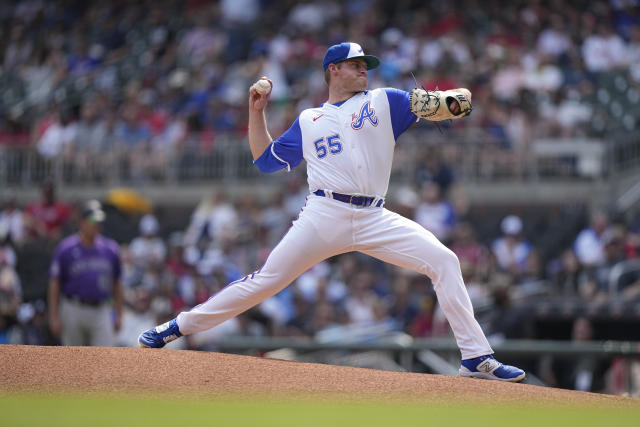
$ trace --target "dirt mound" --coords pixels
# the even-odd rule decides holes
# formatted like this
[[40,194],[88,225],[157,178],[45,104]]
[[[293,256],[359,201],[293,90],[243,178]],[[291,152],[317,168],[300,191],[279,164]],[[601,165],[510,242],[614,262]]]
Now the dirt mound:
[[0,392],[20,392],[102,394],[169,395],[179,398],[233,398],[250,399],[261,397],[280,399],[310,399],[396,401],[437,405],[461,405],[465,403],[488,403],[492,405],[568,405],[640,408],[640,400],[614,396],[586,393],[521,384],[512,384],[437,375],[392,372],[286,361],[228,354],[187,351],[91,347],[49,347],[0,345],[0,359],[4,368],[0,372]]

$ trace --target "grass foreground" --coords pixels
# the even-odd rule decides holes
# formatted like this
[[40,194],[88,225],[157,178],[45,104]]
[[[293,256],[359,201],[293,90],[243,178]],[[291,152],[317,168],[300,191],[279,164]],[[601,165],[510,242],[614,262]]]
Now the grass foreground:
[[212,425],[217,426],[295,427],[360,426],[444,426],[449,427],[510,426],[608,426],[637,426],[640,419],[640,410],[591,408],[521,407],[456,406],[453,402],[451,406],[431,406],[424,404],[314,402],[308,401],[273,401],[240,399],[192,400],[163,398],[121,397],[18,395],[9,394],[0,396],[1,425],[6,427],[39,426],[45,427],[102,426],[128,426],[143,427]]

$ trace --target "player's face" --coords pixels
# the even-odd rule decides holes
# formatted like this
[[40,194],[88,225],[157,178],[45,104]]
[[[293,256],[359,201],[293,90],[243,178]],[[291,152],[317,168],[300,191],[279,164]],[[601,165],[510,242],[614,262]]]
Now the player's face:
[[80,230],[84,237],[89,240],[93,240],[99,233],[101,229],[101,224],[97,222],[92,221],[88,219],[82,219],[80,226]]
[[366,90],[368,85],[367,65],[364,59],[358,58],[354,58],[343,61],[339,70],[338,71],[338,76],[345,90],[354,92],[358,92]]

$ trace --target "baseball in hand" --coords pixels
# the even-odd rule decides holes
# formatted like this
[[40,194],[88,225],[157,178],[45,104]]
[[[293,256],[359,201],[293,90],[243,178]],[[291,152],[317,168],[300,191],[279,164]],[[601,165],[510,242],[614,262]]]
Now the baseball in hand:
[[262,95],[266,95],[270,93],[271,89],[271,85],[268,80],[263,79],[259,79],[254,85],[254,87],[258,93]]

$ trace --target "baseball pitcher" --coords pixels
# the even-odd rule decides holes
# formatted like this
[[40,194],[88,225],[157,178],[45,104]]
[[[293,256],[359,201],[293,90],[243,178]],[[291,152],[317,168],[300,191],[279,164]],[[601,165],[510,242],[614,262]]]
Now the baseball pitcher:
[[204,331],[246,310],[280,291],[313,265],[337,254],[358,251],[387,262],[420,272],[432,280],[440,304],[451,326],[462,355],[461,376],[516,382],[525,379],[525,371],[498,362],[480,326],[474,317],[473,309],[463,281],[457,257],[430,232],[414,222],[384,208],[396,139],[419,118],[434,121],[462,118],[471,112],[471,93],[466,89],[433,92],[417,88],[409,92],[389,88],[368,90],[368,71],[381,63],[375,56],[365,55],[359,44],[346,42],[328,48],[323,63],[330,98],[320,107],[304,110],[285,133],[274,141],[268,131],[264,112],[273,83],[265,76],[249,89],[249,142],[256,166],[263,172],[272,172],[285,168],[289,170],[306,160],[310,194],[300,215],[260,269],[230,284],[204,303],[166,323],[142,333],[139,338],[140,346],[158,348],[183,335]]

